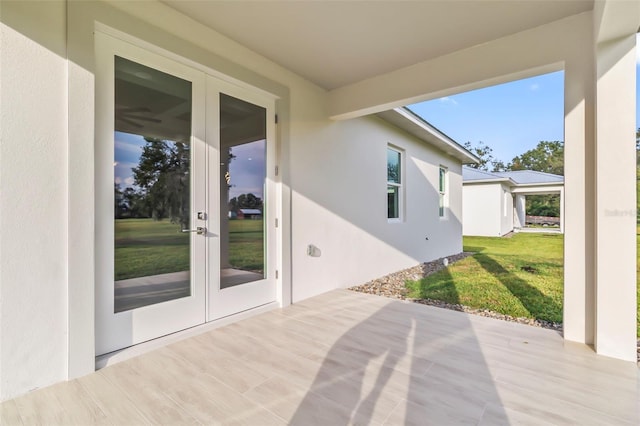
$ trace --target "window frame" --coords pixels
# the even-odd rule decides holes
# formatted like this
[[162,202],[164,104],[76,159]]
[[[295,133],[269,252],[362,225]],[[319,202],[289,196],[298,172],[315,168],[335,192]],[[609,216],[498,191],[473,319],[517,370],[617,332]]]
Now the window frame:
[[508,217],[508,192],[504,187],[502,188],[503,192],[503,217],[506,218]]
[[448,211],[448,193],[449,195],[448,186],[448,167],[439,164],[438,173],[438,215],[439,219],[448,219],[447,209]]
[[[388,223],[400,223],[404,221],[404,217],[405,183],[404,185],[405,177],[405,151],[397,146],[389,143],[386,147],[387,159],[387,177],[386,182],[387,204],[387,219]],[[389,151],[392,151],[398,154],[399,164],[398,182],[393,182],[389,180],[388,167],[388,159]],[[397,198],[397,217],[389,217],[388,201],[389,191],[390,186],[396,188]]]

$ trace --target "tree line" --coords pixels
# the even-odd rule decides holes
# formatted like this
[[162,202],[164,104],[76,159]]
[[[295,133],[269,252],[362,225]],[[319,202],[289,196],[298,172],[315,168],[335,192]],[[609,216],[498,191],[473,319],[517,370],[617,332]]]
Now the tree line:
[[494,157],[492,148],[480,141],[477,145],[473,146],[470,141],[464,144],[465,148],[477,156],[480,160],[478,164],[473,164],[468,167],[470,167],[490,172],[526,170],[531,170],[549,173],[564,176],[564,145],[563,141],[540,141],[536,147],[520,155],[513,158],[510,162],[506,163]]

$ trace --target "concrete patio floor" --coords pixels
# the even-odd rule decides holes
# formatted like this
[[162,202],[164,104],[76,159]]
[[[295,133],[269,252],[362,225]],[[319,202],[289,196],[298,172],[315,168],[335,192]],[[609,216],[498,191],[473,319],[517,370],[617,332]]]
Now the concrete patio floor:
[[191,337],[131,359],[104,368],[89,376],[41,389],[0,405],[0,425],[62,424],[244,424],[248,425],[433,424],[470,424],[474,425],[525,424],[640,425],[640,383],[637,365],[596,356],[587,346],[564,343],[558,332],[339,289],[280,310],[276,310]]

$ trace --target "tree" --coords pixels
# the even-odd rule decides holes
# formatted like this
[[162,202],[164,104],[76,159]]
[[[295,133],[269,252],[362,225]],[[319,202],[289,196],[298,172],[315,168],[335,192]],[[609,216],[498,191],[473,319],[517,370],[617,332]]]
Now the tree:
[[526,213],[530,215],[539,216],[560,217],[560,195],[530,195],[526,197]]
[[[140,200],[136,200],[138,207],[149,212],[151,217],[157,221],[168,217],[174,223],[178,223],[184,228],[189,227],[190,207],[190,176],[189,172],[190,158],[190,152],[189,145],[182,142],[167,141],[155,138],[144,137],[146,142],[137,167],[133,168],[134,182],[140,189]],[[129,194],[133,199],[138,195],[134,192]]]
[[478,157],[480,160],[478,164],[468,164],[469,167],[485,171],[503,171],[507,169],[507,166],[501,161],[493,157],[493,149],[481,141],[474,147],[469,141],[463,145],[466,149]]
[[128,209],[124,198],[124,194],[119,183],[114,183],[114,214],[116,219],[122,218],[126,213]]
[[263,210],[263,200],[251,193],[246,194],[242,194],[237,197],[233,197],[229,202],[229,211],[235,211],[239,209],[257,209],[261,211]]
[[514,157],[509,167],[510,170],[532,170],[560,175],[564,175],[564,145],[563,141],[540,141],[536,147],[518,156]]
[[127,211],[126,215],[130,218],[148,218],[152,217],[151,207],[141,192],[131,187],[127,187],[123,192],[124,204],[126,205]]

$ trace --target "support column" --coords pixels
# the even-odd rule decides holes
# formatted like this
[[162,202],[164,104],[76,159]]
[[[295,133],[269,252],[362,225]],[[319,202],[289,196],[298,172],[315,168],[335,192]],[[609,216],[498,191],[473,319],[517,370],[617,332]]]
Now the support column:
[[630,361],[636,360],[636,186],[635,119],[635,66],[635,34],[598,44],[596,48],[597,79],[596,86],[596,179],[595,186],[596,208],[596,257],[595,270],[596,282],[595,343],[596,351],[600,354]]
[[[565,147],[564,164],[565,214],[564,233],[564,295],[563,312],[564,338],[569,341],[592,344],[594,340],[595,307],[594,302],[594,275],[593,271],[594,257],[594,215],[595,205],[592,189],[595,181],[593,168],[594,110],[594,93],[595,81],[593,45],[586,43],[572,53],[575,54],[565,62]],[[581,37],[586,41],[594,36],[586,27]]]
[[515,198],[516,216],[515,220],[516,224],[516,227],[521,228],[525,227],[526,223],[526,196],[522,194],[516,194]]

